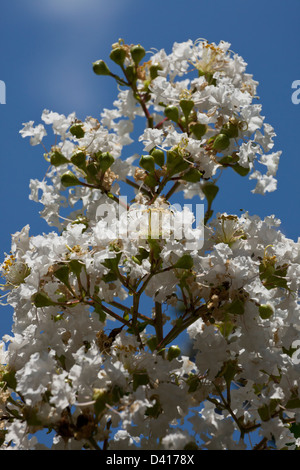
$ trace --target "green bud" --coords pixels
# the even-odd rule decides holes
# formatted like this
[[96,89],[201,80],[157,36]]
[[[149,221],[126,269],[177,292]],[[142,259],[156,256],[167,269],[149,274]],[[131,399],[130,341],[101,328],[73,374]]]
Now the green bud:
[[70,130],[71,134],[77,138],[83,138],[85,134],[82,123],[74,123],[70,128]]
[[181,179],[185,181],[194,183],[199,182],[202,177],[202,173],[198,170],[194,168],[191,168],[190,170],[181,177]]
[[126,69],[126,76],[129,82],[131,83],[136,82],[137,78],[137,75],[135,66],[131,65],[129,65]]
[[101,170],[104,172],[108,170],[114,162],[115,160],[113,156],[110,153],[106,152],[105,152],[98,157],[98,162]]
[[150,173],[154,173],[155,169],[155,161],[153,156],[151,155],[146,155],[141,157],[140,162],[141,167],[143,168]]
[[80,181],[78,179],[71,171],[67,171],[67,172],[63,174],[61,178],[61,183],[64,185],[62,186],[69,187],[79,185],[81,185]]
[[218,134],[214,140],[213,147],[214,150],[221,151],[225,149],[230,145],[230,141],[229,137],[225,134]]
[[121,66],[124,62],[126,57],[126,53],[124,49],[120,47],[117,47],[113,49],[110,54],[110,59],[116,63],[116,64]]
[[179,112],[177,107],[175,106],[170,106],[172,105],[168,106],[164,109],[164,113],[167,118],[175,122],[178,122],[179,118]]
[[180,106],[187,121],[189,115],[192,110],[194,106],[194,101],[185,99],[181,99],[179,105],[180,103]]
[[270,318],[273,314],[274,313],[273,309],[270,305],[266,304],[264,304],[259,306],[259,314],[262,319],[266,319]]
[[152,174],[148,174],[144,181],[144,182],[148,187],[153,188],[158,185],[158,183],[156,179]]
[[190,128],[195,137],[199,140],[205,135],[207,128],[208,127],[204,124],[199,123],[195,123],[190,125]]
[[140,45],[136,45],[132,46],[130,50],[132,58],[135,64],[138,65],[145,55],[146,53],[145,49],[139,44]]
[[159,149],[152,149],[150,153],[153,157],[156,164],[161,167],[164,165],[164,161],[165,157],[163,150]]
[[102,60],[99,60],[93,63],[93,70],[95,74],[100,75],[110,75],[110,71],[106,63]]
[[168,350],[167,359],[170,361],[178,357],[181,353],[181,352],[180,348],[176,345],[172,345]]
[[63,155],[60,151],[56,150],[50,153],[50,161],[52,165],[57,167],[58,166],[68,163],[69,163],[69,160],[65,157]]
[[86,156],[84,152],[80,150],[78,150],[74,152],[71,158],[71,162],[76,166],[79,168],[84,169],[86,166]]

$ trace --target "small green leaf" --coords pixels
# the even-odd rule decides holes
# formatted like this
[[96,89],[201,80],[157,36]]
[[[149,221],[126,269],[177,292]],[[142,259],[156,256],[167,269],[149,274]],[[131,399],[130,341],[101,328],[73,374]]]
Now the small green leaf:
[[211,205],[211,204],[215,198],[219,190],[218,186],[217,186],[213,183],[208,182],[201,186],[201,188],[206,198],[209,205]]
[[232,166],[233,170],[241,176],[248,176],[246,175],[250,172],[250,168],[248,167],[244,167],[236,163],[236,164]]
[[42,292],[38,292],[32,296],[32,300],[35,306],[38,308],[57,305],[55,304],[57,303],[53,301],[44,293]]
[[191,168],[190,170],[181,177],[181,179],[185,181],[194,183],[199,182],[202,177],[202,173],[198,170],[194,168]]
[[142,370],[134,373],[133,374],[133,390],[136,391],[139,386],[143,385],[147,385],[149,382],[149,377],[146,371]]
[[188,118],[194,106],[194,101],[185,99],[181,99],[179,103],[184,115],[186,120],[188,120]]
[[63,264],[65,265],[62,265],[55,270],[53,274],[58,279],[64,284],[68,286],[69,284],[69,267],[67,264]]
[[174,267],[176,268],[183,269],[190,269],[192,268],[194,264],[193,259],[190,254],[185,254],[175,263]]

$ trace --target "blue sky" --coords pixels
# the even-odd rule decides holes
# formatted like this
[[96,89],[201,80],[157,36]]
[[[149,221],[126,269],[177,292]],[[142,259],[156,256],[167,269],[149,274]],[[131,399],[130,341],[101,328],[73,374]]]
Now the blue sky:
[[[300,47],[299,18],[300,8],[299,0],[248,1],[242,0],[213,1],[193,0],[186,2],[175,0],[152,1],[128,0],[21,0],[2,2],[0,14],[0,79],[6,83],[6,104],[0,104],[0,157],[1,161],[0,184],[1,227],[0,234],[1,253],[10,252],[10,235],[30,223],[32,236],[50,230],[39,214],[40,206],[28,199],[30,178],[42,178],[46,170],[42,147],[33,147],[18,134],[23,122],[34,120],[37,124],[44,108],[66,114],[76,111],[78,117],[83,119],[88,115],[98,117],[104,107],[110,108],[116,95],[115,84],[107,77],[98,77],[93,73],[91,63],[98,59],[108,59],[112,44],[122,37],[128,43],[140,43],[148,50],[152,47],[170,52],[173,43],[201,37],[211,42],[229,41],[232,49],[243,57],[248,64],[248,70],[260,84],[258,90],[266,122],[274,126],[277,136],[274,149],[283,151],[278,173],[278,191],[264,196],[251,194],[256,182],[227,173],[221,180],[221,189],[215,201],[215,209],[238,214],[241,208],[263,217],[272,213],[282,220],[282,230],[287,236],[296,240],[299,234],[298,206],[299,202],[299,140],[300,106],[292,103],[292,81],[300,79],[299,51]],[[10,330],[11,308],[1,307],[0,336]]]

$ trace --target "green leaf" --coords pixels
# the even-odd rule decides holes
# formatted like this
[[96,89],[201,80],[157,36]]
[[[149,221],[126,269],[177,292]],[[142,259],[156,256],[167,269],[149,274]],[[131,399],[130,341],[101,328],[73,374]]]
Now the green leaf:
[[53,274],[58,279],[64,284],[68,286],[69,286],[69,267],[67,264],[63,264],[65,265],[62,265],[55,270]]
[[17,382],[15,377],[16,371],[12,370],[9,370],[2,375],[2,381],[6,383],[8,387],[14,390],[15,390],[17,386]]
[[211,205],[217,194],[219,190],[218,186],[217,186],[213,183],[208,182],[201,186],[201,188],[206,198],[209,205]]
[[245,176],[250,172],[250,168],[244,167],[236,163],[236,164],[232,166],[233,170],[241,176]]
[[185,254],[175,263],[174,268],[185,269],[190,269],[193,267],[194,263],[193,259],[190,254]]
[[143,385],[147,385],[149,382],[149,377],[146,371],[142,370],[134,373],[133,374],[133,390],[136,391],[139,386]]
[[32,300],[35,306],[38,308],[44,307],[57,305],[57,303],[51,300],[45,293],[41,292],[38,292],[32,296]]
[[79,261],[75,259],[74,259],[70,261],[69,264],[70,271],[76,275],[77,276],[79,276],[81,272],[84,265],[84,264]]
[[189,182],[195,183],[200,181],[202,177],[202,173],[198,170],[194,168],[192,168],[180,178],[183,180]]
[[179,103],[184,115],[186,119],[187,120],[194,106],[194,101],[185,99],[181,99]]
[[240,299],[234,299],[230,304],[226,306],[226,311],[229,313],[236,315],[243,315],[245,310],[245,302]]

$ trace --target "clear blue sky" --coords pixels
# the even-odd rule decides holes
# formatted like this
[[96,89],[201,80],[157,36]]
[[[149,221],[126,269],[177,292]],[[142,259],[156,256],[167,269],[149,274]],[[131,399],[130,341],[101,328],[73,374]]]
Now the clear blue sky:
[[[255,182],[229,174],[222,178],[221,189],[215,203],[216,210],[238,214],[241,208],[263,217],[274,213],[282,222],[282,229],[287,236],[297,240],[300,226],[298,217],[300,157],[299,150],[300,106],[291,103],[292,82],[300,78],[300,63],[299,59],[300,41],[299,22],[300,0],[273,1],[251,0],[192,0],[188,1],[168,0],[49,0],[11,0],[2,2],[0,16],[0,79],[6,83],[6,105],[0,105],[0,156],[1,160],[0,183],[1,227],[0,233],[1,261],[3,252],[10,250],[10,235],[30,223],[32,236],[49,229],[39,215],[40,206],[28,199],[30,178],[42,178],[46,169],[41,147],[33,147],[18,134],[23,122],[34,120],[37,124],[44,108],[66,114],[75,111],[82,120],[88,115],[98,117],[104,107],[110,108],[116,95],[114,83],[106,77],[98,77],[93,73],[91,65],[94,60],[108,58],[112,43],[122,38],[128,43],[140,43],[148,50],[152,47],[170,52],[173,43],[201,37],[211,42],[218,42],[222,39],[231,43],[231,48],[243,57],[248,64],[248,70],[260,84],[258,90],[266,121],[274,126],[277,136],[274,149],[283,151],[278,173],[278,191],[264,196],[251,194]],[[0,336],[10,330],[11,310],[1,306]]]

